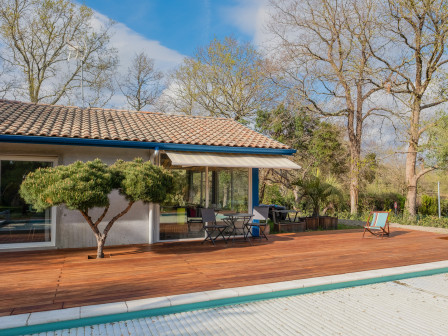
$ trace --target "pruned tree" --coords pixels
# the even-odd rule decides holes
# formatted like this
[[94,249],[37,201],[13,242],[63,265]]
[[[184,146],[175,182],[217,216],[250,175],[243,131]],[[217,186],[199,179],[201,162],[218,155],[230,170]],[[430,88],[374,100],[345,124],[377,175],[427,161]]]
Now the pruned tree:
[[405,125],[407,130],[406,171],[407,197],[406,208],[413,217],[416,213],[417,187],[419,179],[427,173],[438,167],[427,163],[422,149],[426,148],[425,141],[425,133],[433,127],[437,121],[434,112],[435,107],[448,101],[447,83],[448,75],[448,54],[446,48],[448,40],[448,0],[424,0],[420,1],[404,0],[388,0],[384,2],[383,13],[379,17],[380,23],[383,28],[381,38],[387,41],[386,46],[373,52],[377,60],[393,74],[388,82],[389,92],[399,98],[403,105],[403,109],[407,110]]
[[[2,46],[1,58],[15,69],[22,82],[17,94],[33,102],[43,102],[55,104],[64,98],[68,100],[74,100],[74,89],[79,88],[81,84],[81,70],[84,65],[84,76],[87,87],[97,88],[105,83],[97,80],[108,71],[115,71],[117,64],[116,51],[109,46],[111,21],[102,26],[91,9],[83,5],[79,5],[69,0],[0,0],[0,38]],[[69,49],[78,56],[78,60],[74,66],[68,66],[67,61]]]
[[240,121],[247,121],[256,115],[256,111],[272,100],[273,94],[271,84],[265,75],[262,57],[251,44],[238,42],[235,38],[228,37],[221,41],[214,39],[208,46],[198,49],[193,57],[185,58],[183,63],[171,76],[167,95],[163,98],[168,104],[171,110],[188,114],[196,113],[229,118]]
[[[149,162],[144,162],[140,159],[128,162],[119,160],[110,167],[97,158],[93,161],[85,162],[78,161],[70,165],[45,168],[40,168],[28,174],[21,185],[20,194],[25,201],[39,211],[44,210],[49,207],[65,204],[68,209],[79,211],[82,215],[95,235],[97,242],[97,258],[104,258],[103,249],[109,232],[115,222],[129,211],[134,203],[138,201],[160,203],[166,199],[173,188],[173,176],[163,168],[154,165]],[[102,231],[99,227],[108,212],[110,204],[109,195],[115,188],[128,202],[123,210],[110,219]],[[102,214],[95,220],[89,214],[89,210],[96,207],[104,208]]]
[[322,0],[271,0],[272,13],[267,29],[273,37],[268,46],[268,52],[273,61],[272,78],[306,109],[313,113],[332,118],[343,118],[349,142],[350,156],[350,198],[351,212],[356,214],[358,207],[359,183],[361,152],[361,147],[366,119],[371,117],[382,118],[389,118],[390,108],[379,104],[376,98],[383,88],[385,71],[376,67],[377,60],[371,55],[383,42],[376,36],[380,29],[375,20],[377,14],[374,0],[346,0],[342,1]]
[[121,91],[125,97],[130,108],[134,110],[139,111],[149,105],[153,105],[162,92],[163,86],[161,81],[163,77],[163,73],[155,69],[154,60],[143,52],[135,55],[130,66],[128,68],[127,75],[123,78],[119,84]]

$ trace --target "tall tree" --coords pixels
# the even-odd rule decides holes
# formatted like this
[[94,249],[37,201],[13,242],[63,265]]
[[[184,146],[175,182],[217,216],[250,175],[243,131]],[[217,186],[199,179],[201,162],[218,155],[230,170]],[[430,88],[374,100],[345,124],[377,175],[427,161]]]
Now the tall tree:
[[[117,64],[116,51],[109,46],[110,35],[109,30],[112,23],[108,23],[99,29],[99,21],[95,19],[91,9],[83,5],[79,5],[69,0],[0,0],[0,38],[3,45],[1,55],[2,59],[16,69],[23,81],[19,95],[28,99],[32,102],[46,102],[54,105],[63,98],[73,100],[73,90],[81,85],[81,72],[84,65],[84,76],[87,86],[97,90],[99,86],[104,87],[104,81],[99,80],[108,72],[113,72]],[[79,60],[73,68],[67,65],[68,52],[70,48],[72,53],[77,55]]]
[[381,44],[381,40],[376,38],[379,28],[375,23],[375,0],[345,0],[341,1],[325,0],[271,0],[272,12],[268,28],[274,39],[269,44],[269,52],[274,61],[274,79],[300,101],[306,109],[324,116],[344,118],[350,151],[350,194],[351,212],[356,214],[358,206],[359,182],[362,138],[366,119],[372,116],[381,118],[388,117],[388,110],[374,101],[375,95],[383,89],[381,75],[375,67],[375,60],[372,56],[372,50],[376,50],[377,44]]
[[260,54],[249,43],[239,43],[235,38],[227,37],[222,41],[215,39],[207,46],[198,49],[193,57],[186,58],[183,63],[172,75],[170,79],[169,93],[164,99],[168,104],[169,108],[177,112],[182,112],[188,114],[199,113],[222,117],[232,118],[239,121],[246,121],[255,116],[257,110],[263,107],[265,103],[271,100],[272,96],[270,89],[270,83],[264,75],[263,60]]
[[143,52],[135,55],[130,66],[128,68],[128,72],[120,86],[121,91],[125,96],[128,103],[131,109],[139,111],[149,105],[153,105],[158,97],[161,95],[163,88],[161,81],[163,77],[163,73],[155,69],[154,64],[154,60]]
[[283,192],[292,191],[297,202],[300,196],[297,189],[293,184],[299,175],[303,178],[318,169],[325,175],[334,175],[339,177],[347,172],[348,154],[348,150],[342,138],[342,130],[336,126],[319,120],[315,115],[312,115],[303,108],[295,108],[281,103],[279,106],[271,110],[261,110],[257,112],[256,125],[256,129],[266,135],[274,139],[284,143],[297,150],[293,158],[297,162],[302,166],[301,171],[272,169],[265,169],[261,171],[260,178],[261,183],[260,194],[260,199],[263,199],[266,188],[266,182],[270,182],[275,184],[279,184]]
[[[433,108],[448,101],[448,96],[446,91],[448,75],[448,54],[446,48],[448,40],[448,0],[423,0],[419,1],[407,0],[387,0],[385,6],[381,23],[383,30],[382,38],[388,41],[385,47],[374,52],[376,58],[390,71],[394,74],[389,81],[389,91],[399,97],[408,111],[406,123],[407,129],[406,172],[407,196],[406,208],[410,215],[416,215],[417,186],[419,179],[428,172],[434,170],[437,166],[425,164],[425,157],[422,153],[422,141],[425,137],[425,132],[431,129],[435,121]],[[390,50],[400,51],[392,54]]]

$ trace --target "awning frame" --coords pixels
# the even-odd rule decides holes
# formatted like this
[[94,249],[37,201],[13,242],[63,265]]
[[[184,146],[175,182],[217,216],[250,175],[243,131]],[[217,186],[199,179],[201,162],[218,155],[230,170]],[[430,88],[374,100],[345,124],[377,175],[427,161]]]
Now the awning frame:
[[281,155],[268,155],[246,154],[241,154],[229,153],[225,154],[221,153],[197,152],[187,152],[165,151],[165,153],[171,161],[173,166],[190,167],[198,166],[203,167],[240,168],[263,168],[286,169],[300,169],[301,167],[287,158]]

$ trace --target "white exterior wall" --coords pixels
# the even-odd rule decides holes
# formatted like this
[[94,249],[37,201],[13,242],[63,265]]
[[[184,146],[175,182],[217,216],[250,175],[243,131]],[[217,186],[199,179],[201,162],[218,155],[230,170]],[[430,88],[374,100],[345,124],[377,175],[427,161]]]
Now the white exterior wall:
[[[58,157],[58,163],[66,165],[78,160],[87,161],[97,158],[108,164],[114,163],[117,159],[130,160],[139,157],[149,161],[151,152],[147,149],[112,148],[100,147],[24,144],[18,144],[0,143],[0,155],[54,156]],[[150,220],[150,205],[138,202],[133,205],[130,211],[115,223],[108,235],[106,245],[117,245],[149,243],[150,231],[154,230],[152,226],[154,222]],[[93,233],[83,217],[78,211],[69,210],[63,206],[58,206],[56,220],[56,247],[63,248],[95,247],[97,244]],[[114,191],[110,196],[111,203],[108,214],[103,221],[105,223],[115,215],[124,209],[127,203],[125,199]],[[101,209],[93,209],[90,214],[93,219],[97,218],[101,213]],[[156,216],[151,216],[154,220]]]

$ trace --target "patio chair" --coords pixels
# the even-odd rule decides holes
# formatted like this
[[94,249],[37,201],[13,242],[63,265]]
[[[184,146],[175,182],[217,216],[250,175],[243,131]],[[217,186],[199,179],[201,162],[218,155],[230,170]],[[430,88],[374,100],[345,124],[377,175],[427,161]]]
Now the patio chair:
[[[251,231],[253,227],[257,227],[259,230],[259,238],[261,242],[263,236],[267,241],[268,239],[265,233],[265,230],[268,224],[269,214],[269,207],[257,206],[256,205],[253,209],[253,214],[252,222],[248,224],[249,225],[247,225]],[[257,220],[257,222],[253,222],[255,220]]]
[[366,232],[370,232],[372,235],[383,238],[385,235],[389,236],[390,234],[388,217],[390,212],[384,211],[374,211],[369,213],[370,214],[366,224],[364,227],[363,239]]
[[194,207],[186,207],[187,222],[188,228],[188,232],[189,232],[193,231],[191,229],[192,223],[194,227],[195,225],[193,224],[202,224],[202,218],[201,218],[199,209]]
[[[210,240],[215,247],[215,240],[221,235],[227,245],[227,240],[224,233],[228,226],[225,224],[217,224],[216,219],[215,209],[201,208],[201,216],[204,230],[206,234],[206,238],[202,241],[202,245],[205,241]],[[213,238],[213,234],[217,232],[217,235]]]

